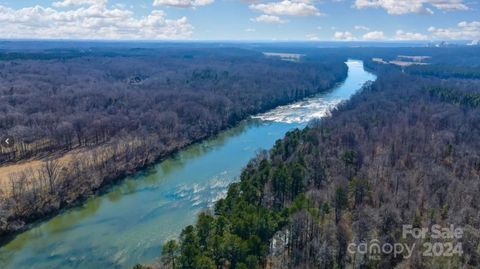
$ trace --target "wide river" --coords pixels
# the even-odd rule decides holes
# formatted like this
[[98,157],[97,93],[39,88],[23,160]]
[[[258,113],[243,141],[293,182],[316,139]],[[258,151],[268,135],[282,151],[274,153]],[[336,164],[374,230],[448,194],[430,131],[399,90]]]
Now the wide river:
[[127,178],[111,188],[104,194],[87,200],[82,206],[71,209],[20,234],[14,239],[0,248],[0,268],[88,268],[130,268],[137,263],[150,261],[160,256],[162,243],[168,239],[176,238],[183,227],[194,222],[198,212],[212,206],[214,202],[225,195],[228,185],[238,177],[242,169],[259,149],[268,149],[288,131],[294,128],[302,128],[313,118],[323,117],[340,102],[347,99],[359,89],[366,81],[375,80],[375,76],[365,71],[361,61],[348,60],[347,64],[349,68],[347,79],[332,90],[290,105],[280,107],[266,113],[251,118],[209,140],[191,146],[152,167]]

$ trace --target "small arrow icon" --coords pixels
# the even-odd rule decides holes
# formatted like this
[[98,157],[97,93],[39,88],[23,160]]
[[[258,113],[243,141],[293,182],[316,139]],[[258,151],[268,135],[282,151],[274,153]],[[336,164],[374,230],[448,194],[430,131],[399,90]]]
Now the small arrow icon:
[[8,148],[13,147],[15,142],[13,137],[11,136],[7,136],[3,137],[1,141],[1,145],[6,148]]

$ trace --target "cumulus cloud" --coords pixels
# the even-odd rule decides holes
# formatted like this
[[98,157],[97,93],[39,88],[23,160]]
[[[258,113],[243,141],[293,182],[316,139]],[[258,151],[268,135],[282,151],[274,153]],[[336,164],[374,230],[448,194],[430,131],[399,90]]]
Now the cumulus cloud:
[[280,2],[259,3],[257,4],[251,4],[249,7],[254,10],[262,12],[269,15],[275,15],[280,16],[278,15],[301,16],[309,16],[313,15],[317,16],[321,15],[320,11],[308,0],[284,0]]
[[263,14],[255,18],[250,19],[255,22],[259,22],[277,24],[282,24],[287,22],[286,20],[282,20],[280,17],[271,15],[267,15]]
[[464,4],[463,0],[401,0],[403,1],[395,0],[355,0],[354,7],[359,9],[368,8],[383,8],[390,14],[396,15],[400,15],[410,13],[428,13],[432,14],[433,12],[430,7],[434,7],[437,9],[445,11],[464,10],[470,9]]
[[165,6],[169,6],[181,8],[194,8],[196,7],[208,5],[213,3],[215,1],[213,0],[154,0],[153,5],[154,6],[160,6],[164,5]]
[[362,38],[365,40],[381,40],[385,39],[385,36],[383,32],[381,31],[371,31],[373,32],[369,32],[363,35]]
[[351,32],[345,31],[347,32],[335,32],[334,35],[334,39],[338,40],[347,41],[351,41],[356,39]]
[[441,39],[471,40],[475,40],[480,39],[480,21],[473,21],[471,22],[463,21],[458,23],[456,27],[446,28],[442,28],[430,27],[428,30],[434,38]]
[[395,35],[395,39],[398,40],[426,40],[429,38],[425,35],[420,33],[406,32],[402,30],[397,30]]
[[51,7],[35,6],[18,9],[14,9],[0,5],[0,38],[29,38],[82,39],[181,39],[190,37],[193,29],[185,16],[174,20],[166,18],[166,14],[160,10],[153,10],[150,14],[136,19],[132,11],[120,7],[108,8],[105,1],[83,0],[66,0],[61,2],[55,2],[54,7],[65,7],[66,9],[59,10]]

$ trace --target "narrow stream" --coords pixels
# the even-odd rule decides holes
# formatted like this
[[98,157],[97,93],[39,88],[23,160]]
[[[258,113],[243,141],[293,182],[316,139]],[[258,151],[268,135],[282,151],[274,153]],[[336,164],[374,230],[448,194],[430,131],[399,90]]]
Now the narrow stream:
[[194,223],[197,214],[200,210],[212,206],[215,201],[225,195],[228,185],[238,177],[242,169],[259,149],[268,149],[288,131],[294,128],[303,128],[311,119],[328,115],[328,111],[340,102],[347,99],[353,94],[368,80],[375,80],[375,76],[365,71],[361,61],[348,60],[347,64],[349,68],[347,80],[329,92],[289,105],[283,106],[243,122],[236,127],[226,131],[211,139],[191,146],[160,163],[125,179],[122,183],[112,187],[106,194],[89,199],[84,205],[67,211],[19,235],[12,241],[0,248],[0,268],[130,268],[136,263],[147,262],[158,257],[161,252],[161,246],[164,241],[178,236],[184,226]]

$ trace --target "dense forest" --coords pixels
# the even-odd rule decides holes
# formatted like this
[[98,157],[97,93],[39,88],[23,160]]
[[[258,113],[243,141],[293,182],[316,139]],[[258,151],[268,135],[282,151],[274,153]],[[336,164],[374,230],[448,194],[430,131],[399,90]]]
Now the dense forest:
[[[429,74],[414,72],[401,72],[398,68],[369,64],[378,74],[378,81],[364,86],[361,92],[332,112],[332,116],[312,123],[305,130],[292,130],[269,151],[259,153],[242,172],[239,182],[231,185],[226,198],[219,200],[213,212],[206,211],[200,214],[196,223],[185,228],[178,239],[167,242],[162,249],[160,268],[399,268],[480,268],[480,99],[480,82],[452,72],[447,80],[442,72]],[[463,237],[446,239],[402,237],[402,228],[406,223],[416,227],[431,227],[436,224],[445,227],[452,225],[463,228]],[[349,251],[350,243],[367,243],[377,240],[378,244],[401,242],[414,247],[411,255],[381,252],[373,255]],[[461,253],[449,256],[425,256],[422,244],[427,242],[461,244]],[[450,58],[460,64],[461,59]]]
[[[302,53],[306,55],[305,61],[313,61],[333,59],[340,57],[347,58],[351,57],[363,60],[366,67],[373,70],[379,71],[379,69],[394,69],[401,72],[417,75],[446,78],[480,79],[480,46],[426,47],[413,47],[409,46],[401,47],[378,47],[374,46],[368,47],[361,46],[357,47],[333,48],[322,48],[322,49],[293,46],[289,47],[267,47],[258,48],[263,50],[283,52]],[[403,68],[390,65],[384,65],[376,63],[371,59],[376,58],[380,58],[386,61],[398,60],[398,56],[415,56],[426,57],[422,61],[426,65],[413,65]],[[399,60],[409,60],[407,57]]]
[[86,50],[50,50],[39,52],[0,52],[0,134],[13,136],[16,141],[14,148],[0,147],[0,235],[24,228],[25,224],[59,210],[98,190],[103,185],[153,162],[191,143],[213,135],[251,115],[328,89],[346,77],[347,69],[342,58],[328,61],[311,61],[307,63],[293,63],[264,57],[262,53],[238,49],[188,49],[184,48],[140,49],[103,48]]

